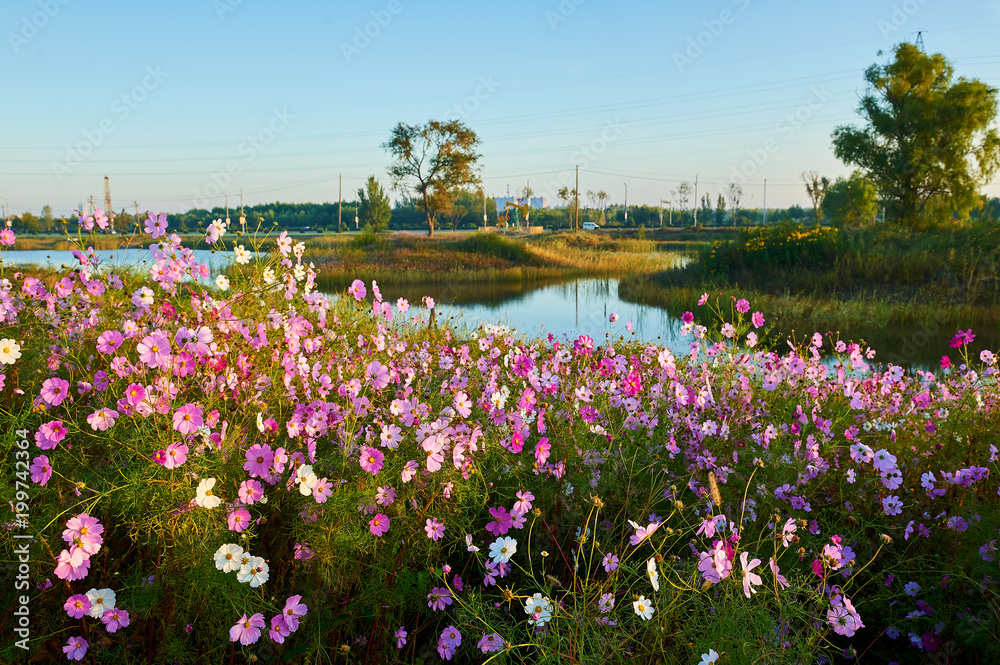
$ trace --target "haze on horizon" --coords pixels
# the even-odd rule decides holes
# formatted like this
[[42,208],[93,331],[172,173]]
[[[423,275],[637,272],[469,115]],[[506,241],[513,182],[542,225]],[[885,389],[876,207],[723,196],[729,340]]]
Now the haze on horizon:
[[[527,185],[553,205],[558,187],[572,185],[579,165],[581,191],[605,189],[614,203],[638,204],[657,206],[686,180],[713,198],[733,181],[742,185],[744,207],[762,207],[765,187],[768,207],[810,206],[800,174],[812,170],[833,179],[851,171],[834,157],[829,137],[837,125],[861,123],[854,109],[864,89],[864,69],[889,59],[893,45],[922,36],[926,52],[944,54],[959,75],[1000,88],[1000,50],[991,39],[1000,25],[1000,5],[980,0],[945,5],[927,0],[849,1],[837,5],[772,6],[750,0],[716,0],[696,6],[635,2],[615,5],[597,0],[512,1],[496,7],[446,1],[427,6],[410,0],[376,0],[335,7],[315,0],[280,6],[245,0],[180,0],[171,3],[77,2],[70,0],[11,0],[0,7],[0,80],[7,99],[0,109],[6,139],[0,145],[0,196],[15,215],[51,205],[56,216],[65,216],[91,196],[103,204],[103,177],[111,178],[114,207],[173,212],[238,203],[241,187],[245,203],[337,201],[340,174],[346,202],[372,173],[387,185],[388,154],[381,148],[396,123],[421,124],[430,119],[460,119],[481,137],[481,176],[488,196],[513,194]],[[984,190],[1000,196],[1000,180]]]

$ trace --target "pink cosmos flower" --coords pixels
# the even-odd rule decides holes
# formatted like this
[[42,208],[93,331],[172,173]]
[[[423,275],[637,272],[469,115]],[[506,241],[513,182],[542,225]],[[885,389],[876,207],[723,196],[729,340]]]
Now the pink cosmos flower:
[[365,283],[359,279],[356,279],[348,289],[348,293],[354,297],[356,301],[360,301],[366,298],[367,292]]
[[782,575],[774,557],[769,558],[769,566],[773,575],[777,583],[782,589],[787,588],[790,586],[786,578]]
[[176,430],[182,434],[191,434],[197,432],[198,428],[204,424],[202,410],[195,405],[189,403],[176,410],[173,417],[173,425]]
[[269,631],[269,637],[275,642],[281,644],[284,642],[285,637],[291,634],[286,621],[281,614],[273,616],[271,622],[271,627]]
[[65,400],[69,393],[69,382],[59,377],[52,377],[43,381],[41,392],[42,399],[52,407],[57,407]]
[[325,477],[318,479],[318,480],[312,492],[313,497],[317,503],[325,503],[332,494],[332,483]]
[[516,493],[518,500],[514,505],[512,512],[523,515],[527,513],[531,509],[532,503],[535,497],[530,491],[521,490]]
[[460,632],[454,625],[445,628],[440,637],[439,641],[451,647],[456,648],[462,643],[462,637]]
[[183,464],[186,460],[189,449],[187,445],[181,442],[173,442],[168,446],[164,452],[163,465],[168,469],[172,469]]
[[602,564],[606,572],[610,573],[615,571],[619,565],[619,558],[614,553],[608,553],[604,555],[602,560]]
[[483,653],[495,652],[504,647],[504,641],[498,633],[486,634],[484,633],[477,646],[481,651]]
[[391,487],[381,486],[376,489],[376,501],[377,505],[386,506],[390,505],[395,501],[396,491]]
[[147,220],[145,220],[144,227],[145,232],[151,234],[152,239],[157,239],[165,234],[167,229],[167,217],[165,213],[157,215],[149,211]]
[[101,619],[109,633],[114,633],[120,628],[124,628],[128,626],[130,621],[128,612],[122,609],[113,608],[105,611]]
[[376,448],[368,446],[362,449],[359,461],[361,468],[373,475],[377,475],[384,463],[384,454]]
[[246,529],[249,525],[251,521],[249,512],[244,509],[237,509],[228,514],[227,520],[229,529],[238,533]]
[[366,367],[365,375],[367,380],[374,390],[380,390],[389,384],[390,377],[388,368],[382,365],[377,361],[373,361]]
[[124,340],[123,335],[117,331],[110,330],[102,332],[97,341],[97,350],[102,353],[107,354],[113,353],[120,347]]
[[69,597],[64,605],[64,608],[69,616],[74,619],[78,619],[88,614],[91,608],[91,602],[85,594],[76,594]]
[[240,501],[246,504],[251,505],[260,500],[263,496],[263,492],[262,485],[257,480],[244,480],[241,484],[238,491]]
[[171,351],[170,339],[161,331],[155,331],[141,340],[137,346],[140,360],[150,368],[155,369],[169,362]]
[[36,445],[43,450],[53,449],[64,439],[68,431],[61,421],[51,421],[40,426],[39,430],[35,436]]
[[510,529],[512,522],[511,516],[504,507],[492,507],[488,510],[493,519],[487,524],[486,529],[495,536],[505,535]]
[[762,580],[760,576],[751,571],[762,563],[761,559],[755,558],[748,562],[749,556],[748,552],[743,551],[740,556],[740,560],[742,569],[743,587],[744,593],[747,598],[751,598],[751,593],[756,594],[757,591],[755,587],[762,584]]
[[268,444],[254,444],[245,453],[246,461],[243,468],[253,477],[259,477],[264,478],[269,474],[269,470],[274,458],[274,454],[271,448]]
[[283,610],[282,615],[290,631],[294,632],[299,627],[299,619],[307,614],[308,610],[307,606],[301,602],[301,595],[293,595],[287,599]]
[[85,639],[79,636],[69,637],[67,645],[62,648],[67,657],[68,660],[82,660],[86,654],[89,645]]
[[389,517],[382,513],[378,513],[369,521],[369,528],[371,533],[377,537],[380,537],[389,530],[390,525],[390,521]]
[[736,303],[736,308],[739,313],[745,313],[749,311],[750,307],[750,303],[745,299],[739,299]]
[[90,561],[89,556],[76,566],[71,563],[72,556],[69,551],[63,549],[57,559],[57,565],[54,572],[56,576],[67,581],[74,581],[85,578],[90,568]]
[[32,482],[44,487],[52,475],[53,471],[51,465],[47,456],[42,455],[35,458],[29,468],[31,475]]
[[14,232],[10,229],[3,229],[0,233],[0,245],[11,246],[15,244],[16,238]]
[[428,518],[425,522],[425,529],[428,538],[436,541],[441,539],[445,531],[445,525],[435,518]]
[[[72,544],[76,543],[84,545],[99,545],[103,543],[103,535],[104,528],[98,519],[93,517],[86,513],[81,513],[71,518],[67,521],[66,528],[62,534],[62,538],[68,543]],[[97,549],[94,547],[90,554],[96,553]]]
[[140,384],[132,383],[126,388],[125,397],[127,403],[133,406],[139,405],[146,397],[146,389]]
[[751,318],[752,323],[755,328],[759,328],[763,326],[765,322],[765,318],[761,312],[754,312]]
[[117,411],[107,408],[102,408],[86,417],[87,421],[95,431],[104,431],[113,426],[115,421],[120,415]]
[[395,632],[394,635],[397,640],[397,649],[400,649],[407,644],[407,638],[406,640],[408,634],[404,626],[400,626]]
[[266,623],[263,615],[259,613],[255,613],[248,619],[245,613],[240,619],[230,630],[230,641],[233,642],[239,641],[244,646],[255,643],[259,639],[262,629],[266,627]]

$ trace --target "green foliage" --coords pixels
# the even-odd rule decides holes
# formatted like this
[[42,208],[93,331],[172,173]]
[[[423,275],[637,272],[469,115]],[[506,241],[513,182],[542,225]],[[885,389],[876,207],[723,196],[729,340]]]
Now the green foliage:
[[392,210],[389,200],[380,184],[372,174],[366,183],[366,187],[358,190],[359,208],[359,222],[366,227],[370,227],[375,234],[382,235],[388,231]]
[[910,43],[902,43],[894,48],[894,60],[886,65],[873,65],[864,73],[869,88],[858,109],[865,123],[865,127],[839,126],[832,135],[835,155],[847,164],[858,166],[875,185],[886,204],[887,219],[910,225],[951,218],[953,214],[964,220],[977,201],[980,186],[990,180],[1000,163],[1000,137],[992,125],[997,113],[997,89],[977,80],[961,77],[953,83],[953,68],[941,54],[927,55]]
[[872,223],[878,211],[878,204],[875,187],[858,171],[854,171],[848,179],[839,178],[827,189],[824,199],[823,208],[832,221],[839,227],[845,226],[854,227]]
[[513,240],[494,233],[473,233],[457,243],[456,247],[461,251],[480,254],[519,263],[530,264],[538,263],[536,257],[527,250],[522,243]]
[[435,220],[438,213],[448,209],[456,190],[464,186],[480,182],[474,168],[480,156],[475,150],[480,141],[476,133],[456,119],[446,123],[432,120],[422,126],[399,123],[392,131],[390,139],[383,146],[390,154],[394,161],[388,171],[396,190],[412,192],[426,216],[428,235],[433,235]]

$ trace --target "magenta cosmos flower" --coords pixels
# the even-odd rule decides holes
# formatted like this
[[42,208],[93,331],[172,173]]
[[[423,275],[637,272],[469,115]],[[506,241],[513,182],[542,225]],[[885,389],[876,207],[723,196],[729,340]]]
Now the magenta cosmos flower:
[[107,354],[112,354],[120,347],[124,340],[123,336],[119,331],[113,330],[109,330],[102,333],[97,340],[97,349],[100,353]]
[[52,407],[57,407],[65,400],[69,392],[69,382],[59,377],[52,377],[43,381],[41,392],[42,399]]
[[255,444],[246,451],[245,455],[246,461],[243,468],[253,477],[265,477],[269,474],[269,470],[274,458],[274,454],[271,448],[268,444]]
[[266,627],[266,623],[263,615],[259,613],[255,613],[249,618],[244,614],[239,621],[231,628],[229,633],[231,642],[239,641],[244,646],[255,643],[259,639],[262,629]]
[[374,475],[378,474],[384,463],[384,453],[373,447],[366,447],[362,449],[359,461],[362,469]]
[[246,529],[249,525],[251,521],[249,512],[244,509],[238,509],[230,512],[227,519],[229,529],[238,533]]
[[389,530],[390,525],[390,521],[389,517],[382,513],[378,513],[370,520],[369,525],[370,532],[375,536],[380,537]]
[[64,605],[64,608],[69,616],[74,619],[81,618],[89,613],[92,605],[88,597],[84,594],[76,594],[69,597]]
[[204,423],[202,410],[193,404],[186,404],[178,409],[174,414],[173,419],[173,425],[176,430],[182,434],[188,434],[195,433]]
[[485,528],[495,536],[499,536],[507,533],[511,527],[512,521],[511,516],[504,507],[489,508],[492,519]]

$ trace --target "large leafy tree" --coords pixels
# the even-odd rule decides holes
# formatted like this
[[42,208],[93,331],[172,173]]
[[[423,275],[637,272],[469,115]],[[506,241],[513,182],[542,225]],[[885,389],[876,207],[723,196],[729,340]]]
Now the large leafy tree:
[[835,155],[848,164],[857,166],[876,187],[885,204],[887,218],[900,223],[915,224],[955,214],[964,219],[978,199],[979,187],[990,179],[1000,162],[1000,139],[991,124],[997,113],[997,90],[979,81],[960,78],[953,83],[953,68],[941,54],[927,55],[911,44],[904,43],[894,47],[895,60],[884,65],[871,65],[864,75],[869,87],[857,110],[866,122],[865,127],[839,126],[832,135]]
[[428,235],[433,235],[436,216],[440,211],[447,210],[457,190],[464,186],[481,182],[474,168],[481,155],[474,151],[480,142],[476,133],[457,120],[446,122],[432,120],[422,126],[399,123],[392,131],[391,139],[382,146],[392,155],[394,162],[388,169],[395,190],[413,193],[419,205],[426,215]]
[[359,204],[359,219],[360,223],[371,226],[377,234],[384,234],[388,229],[392,213],[390,202],[381,185],[373,175],[367,180],[366,187],[358,190]]
[[873,221],[878,211],[878,205],[875,188],[860,172],[856,171],[847,179],[839,178],[826,189],[824,201],[822,205],[830,219],[839,226],[860,226]]

